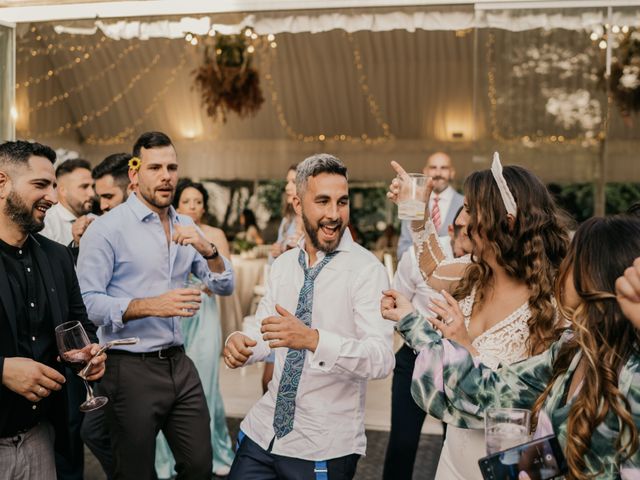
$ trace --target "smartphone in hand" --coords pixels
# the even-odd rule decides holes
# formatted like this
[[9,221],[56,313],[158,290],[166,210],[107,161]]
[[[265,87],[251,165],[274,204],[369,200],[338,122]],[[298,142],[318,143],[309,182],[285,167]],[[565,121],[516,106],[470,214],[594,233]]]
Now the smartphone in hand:
[[484,479],[489,480],[547,480],[561,477],[568,472],[567,464],[558,441],[555,435],[550,435],[481,458],[478,462]]

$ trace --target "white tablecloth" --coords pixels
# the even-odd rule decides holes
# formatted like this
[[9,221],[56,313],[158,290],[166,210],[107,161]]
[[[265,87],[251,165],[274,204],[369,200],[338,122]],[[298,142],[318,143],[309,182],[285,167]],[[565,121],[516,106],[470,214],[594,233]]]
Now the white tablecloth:
[[224,340],[232,331],[242,330],[242,321],[245,316],[252,314],[252,303],[254,296],[254,290],[255,286],[263,284],[263,276],[264,268],[267,262],[267,258],[258,258],[256,259],[244,258],[238,255],[232,255],[231,260],[235,275],[235,287],[232,295],[225,297],[218,297],[220,306],[223,337]]

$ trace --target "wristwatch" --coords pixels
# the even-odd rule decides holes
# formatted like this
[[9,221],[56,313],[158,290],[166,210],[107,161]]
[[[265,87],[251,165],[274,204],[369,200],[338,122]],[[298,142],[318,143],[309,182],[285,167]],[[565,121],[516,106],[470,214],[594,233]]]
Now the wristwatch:
[[211,246],[213,250],[211,254],[207,256],[203,256],[203,258],[207,260],[211,260],[215,259],[219,256],[219,252],[216,246],[212,243],[210,243]]

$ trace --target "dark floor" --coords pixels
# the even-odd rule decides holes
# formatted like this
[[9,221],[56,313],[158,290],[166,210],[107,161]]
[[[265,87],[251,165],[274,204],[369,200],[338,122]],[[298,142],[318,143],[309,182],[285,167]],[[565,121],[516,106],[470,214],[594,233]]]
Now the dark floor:
[[[388,432],[372,431],[367,431],[367,456],[359,460],[357,473],[355,477],[356,480],[380,480],[382,475],[382,468],[388,437]],[[430,480],[434,478],[441,445],[441,437],[437,435],[422,435],[415,466],[413,480]],[[95,458],[87,449],[85,457],[85,480],[104,480],[105,476]],[[234,440],[238,430],[240,419],[229,418],[228,422],[231,435]]]

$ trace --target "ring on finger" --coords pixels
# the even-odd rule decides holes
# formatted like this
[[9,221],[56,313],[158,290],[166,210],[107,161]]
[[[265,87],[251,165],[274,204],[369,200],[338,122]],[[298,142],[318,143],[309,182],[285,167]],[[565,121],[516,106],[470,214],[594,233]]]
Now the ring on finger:
[[43,387],[40,387],[38,391],[39,396],[45,395],[46,391]]

